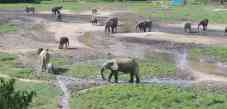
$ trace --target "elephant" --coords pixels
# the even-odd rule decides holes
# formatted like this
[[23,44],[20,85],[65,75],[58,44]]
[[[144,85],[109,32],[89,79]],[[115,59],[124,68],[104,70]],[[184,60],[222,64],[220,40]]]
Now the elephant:
[[94,17],[91,17],[90,23],[93,24],[97,24],[98,23],[98,19],[97,18],[93,16]]
[[[40,55],[41,63],[41,68],[42,72],[47,70],[47,64],[49,63],[50,55],[47,48],[46,50],[45,48],[45,50],[42,48],[38,49],[38,52],[40,52],[39,57]],[[41,52],[39,51],[42,50]]]
[[110,32],[110,28],[112,33],[116,33],[117,31],[118,21],[118,17],[111,17],[113,18],[109,18],[106,23],[105,28],[105,32]]
[[62,15],[60,11],[57,11],[56,21],[57,20],[58,21],[62,21]]
[[143,31],[141,32],[146,32],[148,28],[148,32],[151,32],[152,26],[152,21],[148,20],[147,21],[143,21],[139,22],[136,26],[136,30],[140,29],[139,30],[140,32]]
[[190,33],[192,32],[191,23],[187,22],[189,23],[185,23],[184,27],[184,31]]
[[198,33],[200,30],[200,26],[204,27],[203,28],[203,31],[207,31],[208,21],[209,23],[208,19],[203,19],[203,20],[199,22],[198,27]]
[[31,11],[32,15],[36,14],[35,13],[35,8],[33,7],[25,7],[25,11],[28,15]]
[[59,11],[64,7],[62,6],[55,6],[57,7],[53,7],[51,10],[54,15],[56,15],[61,12]]
[[112,27],[113,23],[113,21],[108,21],[107,23],[106,21],[105,30],[106,34],[108,32],[109,33],[110,32],[114,33],[112,32],[114,31]]
[[67,49],[69,45],[69,39],[66,37],[61,37],[60,39],[58,48],[61,49],[64,47],[64,44]]
[[134,76],[136,79],[136,83],[139,83],[140,82],[139,73],[139,66],[135,59],[131,58],[118,58],[110,60],[109,60],[105,63],[103,65],[100,71],[101,75],[103,80],[105,80],[104,74],[103,73],[106,69],[111,71],[111,72],[108,78],[108,81],[111,81],[112,76],[114,75],[115,79],[115,83],[118,83],[118,73],[120,72],[128,74],[130,74],[130,78],[129,82],[132,83],[134,82]]

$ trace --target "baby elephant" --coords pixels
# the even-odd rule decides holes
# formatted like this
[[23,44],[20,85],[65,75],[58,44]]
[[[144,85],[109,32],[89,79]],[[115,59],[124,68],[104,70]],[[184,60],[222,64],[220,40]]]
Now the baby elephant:
[[198,33],[200,30],[200,26],[204,27],[203,28],[203,31],[207,31],[208,21],[209,23],[208,19],[203,19],[203,20],[199,22],[198,27]]
[[136,30],[139,30],[141,32],[146,32],[148,28],[148,32],[151,32],[152,26],[152,21],[148,20],[150,21],[143,21],[139,22],[136,26]]
[[132,83],[134,82],[134,76],[136,79],[136,83],[139,83],[140,82],[139,75],[139,66],[137,62],[136,63],[135,59],[127,58],[117,58],[119,59],[114,59],[110,60],[105,63],[104,64],[102,67],[100,72],[103,80],[105,80],[105,78],[103,72],[107,69],[111,71],[111,72],[108,78],[108,81],[112,81],[111,80],[113,74],[115,78],[115,83],[119,82],[118,81],[118,74],[119,72],[126,73],[130,74],[130,78],[129,82]]
[[35,8],[33,7],[25,7],[25,11],[28,15],[30,12],[34,15],[35,13]]
[[189,33],[193,32],[191,31],[192,27],[191,29],[191,23],[185,23],[184,27],[184,31]]
[[65,44],[65,48],[68,48],[69,44],[69,39],[66,37],[61,37],[60,39],[58,48],[61,49],[64,47]]

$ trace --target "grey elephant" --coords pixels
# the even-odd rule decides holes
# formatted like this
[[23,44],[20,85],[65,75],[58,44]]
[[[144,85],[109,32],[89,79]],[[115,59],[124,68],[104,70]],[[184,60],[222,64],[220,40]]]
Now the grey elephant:
[[191,29],[191,23],[187,22],[188,23],[185,23],[184,27],[184,31],[189,33],[193,32],[191,31],[192,27]]
[[54,15],[56,15],[61,12],[59,11],[64,7],[62,6],[55,6],[57,7],[53,7],[51,10],[53,14]]
[[208,19],[203,19],[203,20],[199,22],[198,27],[198,33],[200,30],[200,26],[204,27],[203,28],[203,31],[207,31],[207,27],[209,22]]
[[117,58],[119,59],[114,59],[110,60],[105,63],[104,64],[102,67],[100,72],[103,80],[105,80],[105,78],[103,72],[106,70],[110,70],[111,72],[108,78],[108,81],[111,81],[112,76],[114,75],[115,79],[115,83],[119,82],[118,81],[118,74],[119,72],[126,73],[130,74],[130,78],[129,82],[132,83],[134,82],[134,76],[136,79],[136,83],[139,83],[140,82],[139,73],[139,66],[135,59],[129,58]]
[[25,7],[25,11],[28,15],[31,11],[32,15],[36,14],[35,13],[35,7]]
[[113,18],[109,18],[106,23],[105,28],[105,32],[109,32],[116,33],[117,31],[118,21],[118,17],[111,17]]
[[139,28],[140,33],[142,30],[142,32],[146,32],[148,28],[148,32],[151,32],[152,26],[152,21],[150,20],[146,20],[148,21],[142,21],[137,24],[136,27],[137,31]]
[[69,41],[68,37],[61,37],[59,43],[58,48],[61,49],[64,47],[65,44],[65,48],[68,48],[69,46]]

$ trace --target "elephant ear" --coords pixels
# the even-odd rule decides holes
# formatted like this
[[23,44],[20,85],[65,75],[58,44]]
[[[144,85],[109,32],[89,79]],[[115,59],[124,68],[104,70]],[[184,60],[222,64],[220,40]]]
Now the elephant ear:
[[111,61],[113,62],[113,65],[111,67],[112,70],[118,70],[118,65],[116,60]]

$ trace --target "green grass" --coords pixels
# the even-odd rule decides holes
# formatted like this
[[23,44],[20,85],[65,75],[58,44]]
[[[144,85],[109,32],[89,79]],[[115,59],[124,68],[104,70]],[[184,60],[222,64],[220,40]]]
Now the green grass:
[[96,89],[82,94],[78,94],[74,96],[71,100],[71,108],[76,109],[222,109],[226,108],[227,104],[227,95],[225,92],[217,91],[213,91],[204,90],[189,88],[182,88],[174,86],[160,85],[156,84],[150,85],[130,85],[132,84],[125,85],[121,85],[111,85]]
[[17,57],[17,56],[13,54],[4,53],[0,53],[0,74],[9,75],[7,76],[21,78],[39,79],[46,80],[53,79],[54,75],[53,75],[46,73],[43,75],[37,75],[34,73],[32,68],[22,66],[22,68],[19,62],[18,64]]
[[[165,58],[151,57],[148,58],[143,60],[138,60],[139,65],[140,69],[140,74],[142,78],[155,76],[158,77],[164,77],[174,76],[176,72],[176,67],[175,63],[172,62]],[[61,66],[60,68],[64,69],[68,69],[63,74],[65,75],[82,78],[96,78],[98,74],[99,76],[100,74],[100,67],[98,67],[98,65],[94,63],[83,63],[79,64],[67,65],[65,64],[66,59],[62,58],[60,59],[56,59],[51,61],[54,62],[56,66]],[[122,79],[124,78],[128,78],[128,75],[121,75]],[[109,74],[107,69],[105,75]],[[100,66],[103,63],[98,62]],[[64,66],[65,65],[67,66]]]
[[14,24],[6,23],[0,23],[0,33],[7,32],[15,32],[17,29],[15,25]]
[[60,96],[63,94],[60,89],[52,85],[44,83],[36,83],[16,81],[15,88],[17,90],[21,90],[34,91],[38,94],[34,97],[33,96],[33,101],[30,106],[29,109],[57,109],[58,104]]
[[208,47],[206,48],[194,48],[190,50],[190,54],[192,58],[198,59],[205,56],[209,56],[209,58],[212,58],[216,60],[216,61],[225,62],[226,64],[227,60],[227,48],[223,47]]
[[[208,18],[210,22],[215,23],[227,23],[227,21],[225,18],[227,17],[227,13],[226,11],[222,11],[214,12],[213,10],[218,8],[219,9],[224,9],[224,7],[222,6],[201,5],[195,5],[177,6],[173,6],[166,9],[158,7],[159,8],[154,7],[152,4],[146,3],[142,3],[139,5],[135,5],[129,6],[129,9],[135,11],[141,15],[154,17],[157,18],[158,18],[163,21],[179,21],[186,19],[199,22],[201,19]],[[153,9],[153,13],[152,11]]]

